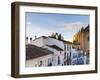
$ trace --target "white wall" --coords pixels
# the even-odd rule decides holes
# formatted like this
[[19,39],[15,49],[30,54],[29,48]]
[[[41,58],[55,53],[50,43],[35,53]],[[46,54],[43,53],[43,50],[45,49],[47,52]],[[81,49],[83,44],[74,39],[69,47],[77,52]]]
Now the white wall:
[[64,45],[63,42],[52,38],[47,38],[47,42],[45,42],[49,45],[56,45],[61,48],[64,49]]
[[48,54],[50,55],[44,55],[46,56],[39,57],[35,59],[26,60],[26,67],[35,67],[36,64],[38,68],[41,60],[43,63],[42,67],[43,66],[48,66],[48,60],[49,58],[51,62],[52,58],[52,54]]
[[[100,62],[98,62],[99,73],[97,74],[86,74],[76,75],[72,75],[56,76],[46,77],[30,78],[23,78],[19,79],[21,78],[17,79],[13,78],[9,75],[11,74],[10,72],[11,68],[10,70],[11,66],[11,6],[10,6],[12,1],[27,1],[42,2],[47,3],[45,2],[49,3],[47,2],[51,3],[70,4],[86,5],[93,6],[91,5],[99,6],[99,8],[98,15],[100,14],[100,0],[1,0],[0,5],[0,64],[1,62],[0,69],[0,80],[81,80],[79,79],[84,80],[100,80],[100,64],[99,64]],[[100,34],[100,23],[99,23],[98,24],[98,33]],[[97,43],[100,44],[100,36],[98,38],[99,42]],[[98,16],[98,19],[99,21],[97,22],[100,22],[100,17],[100,16]],[[99,48],[98,53],[100,53],[100,49]],[[100,58],[98,58],[98,61],[100,61]],[[100,48],[100,45],[97,46]],[[100,57],[100,54],[97,55]]]
[[41,47],[45,44],[43,44],[44,40],[42,37],[40,38],[39,38],[33,41],[32,44],[33,44],[39,47]]
[[49,37],[45,39],[42,37],[39,38],[33,41],[33,44],[38,46],[41,47],[47,45],[56,45],[61,48],[64,49],[64,43],[63,42],[56,39],[50,38]]
[[53,65],[53,66],[57,66],[58,64],[58,56],[60,56],[60,63],[63,64],[64,52],[65,51],[61,51],[61,52],[56,50],[56,49],[51,48],[47,46],[44,46],[44,48],[46,48],[51,51],[54,52],[53,57],[53,63],[52,61]]

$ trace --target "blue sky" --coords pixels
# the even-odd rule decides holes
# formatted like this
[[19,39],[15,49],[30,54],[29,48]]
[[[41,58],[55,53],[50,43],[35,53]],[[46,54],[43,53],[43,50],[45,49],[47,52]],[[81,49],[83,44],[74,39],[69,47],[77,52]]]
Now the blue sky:
[[89,17],[90,19],[89,15],[82,15],[66,14],[55,14],[51,13],[53,14],[49,13],[33,13],[27,12],[25,16],[26,30],[26,36],[33,37],[34,39],[34,35],[35,36],[39,37],[45,35],[43,36],[47,36],[51,34],[51,33],[55,33],[56,32],[62,34],[62,36],[63,36],[65,40],[70,41],[74,40],[73,39],[73,35],[81,29],[81,27],[85,27],[84,28],[89,24]]

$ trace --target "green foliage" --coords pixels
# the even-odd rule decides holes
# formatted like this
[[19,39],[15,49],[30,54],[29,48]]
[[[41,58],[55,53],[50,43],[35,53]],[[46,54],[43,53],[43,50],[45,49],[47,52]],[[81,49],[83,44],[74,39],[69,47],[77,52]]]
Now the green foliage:
[[62,35],[60,33],[58,36],[58,40],[63,40],[61,39]]
[[79,45],[81,44],[77,41],[79,40],[75,40],[74,39],[73,44],[78,45]]
[[63,37],[60,33],[59,35],[56,31],[56,33],[54,33],[50,36],[49,37],[60,40],[62,40]]

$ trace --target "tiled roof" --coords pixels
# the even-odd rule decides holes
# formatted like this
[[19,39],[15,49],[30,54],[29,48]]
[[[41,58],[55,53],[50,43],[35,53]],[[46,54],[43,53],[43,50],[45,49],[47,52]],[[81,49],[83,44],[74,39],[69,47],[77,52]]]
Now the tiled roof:
[[[64,42],[64,43],[68,44],[72,44],[72,42],[64,40],[60,40],[53,38],[51,39],[53,39]],[[40,38],[45,38],[43,39],[52,38],[50,37],[45,36],[41,36],[33,40],[34,41]]]
[[32,59],[40,57],[51,54],[52,54],[54,53],[46,49],[39,47],[36,46],[31,44],[27,44],[26,47],[26,60]]
[[41,36],[33,40],[34,41],[40,38],[45,38],[43,39],[49,38],[45,36]]
[[57,50],[59,51],[63,51],[64,50],[59,47],[55,45],[47,45],[47,46]]

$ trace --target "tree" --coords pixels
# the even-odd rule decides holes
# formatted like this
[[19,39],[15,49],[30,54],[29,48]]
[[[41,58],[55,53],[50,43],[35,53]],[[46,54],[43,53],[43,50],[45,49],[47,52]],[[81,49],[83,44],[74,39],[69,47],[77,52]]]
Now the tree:
[[77,41],[79,40],[75,40],[74,39],[73,44],[77,45],[81,44]]
[[54,38],[56,39],[56,37],[55,33],[51,33],[53,34],[49,37]]
[[60,40],[64,39],[63,38],[63,37],[60,33],[59,35],[56,31],[56,33],[52,33],[52,35],[48,37],[54,38]]
[[60,33],[58,36],[58,40],[62,40],[61,37],[62,37]]

